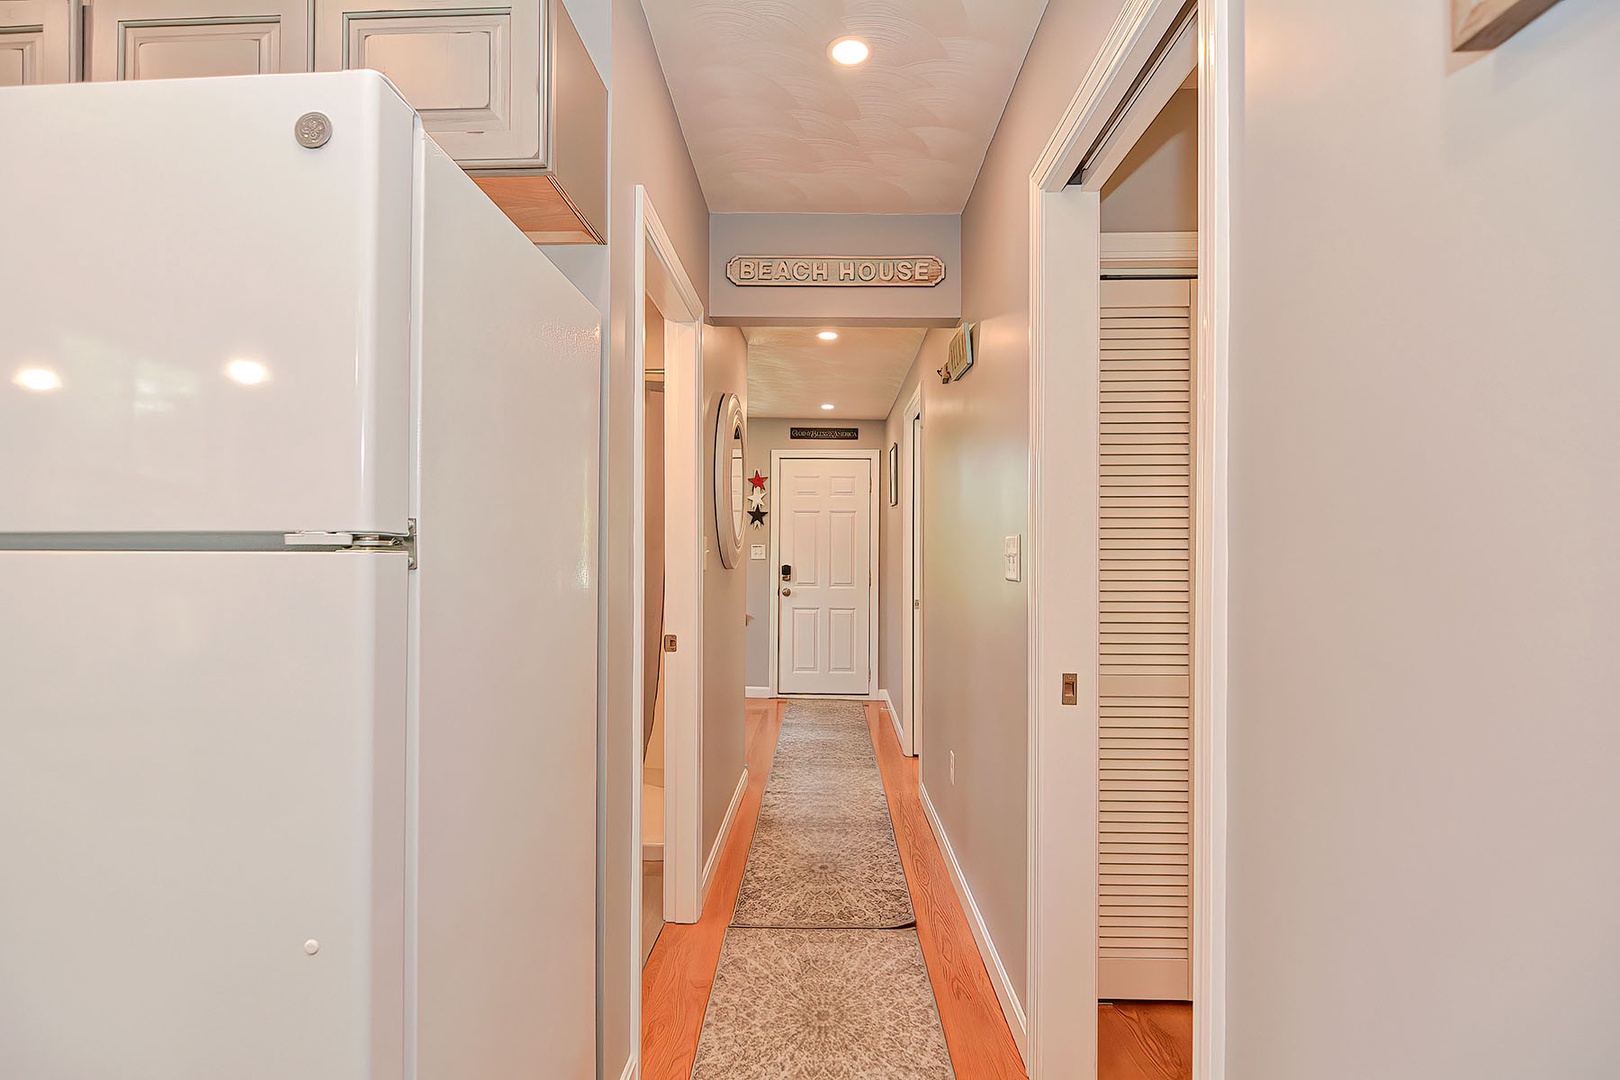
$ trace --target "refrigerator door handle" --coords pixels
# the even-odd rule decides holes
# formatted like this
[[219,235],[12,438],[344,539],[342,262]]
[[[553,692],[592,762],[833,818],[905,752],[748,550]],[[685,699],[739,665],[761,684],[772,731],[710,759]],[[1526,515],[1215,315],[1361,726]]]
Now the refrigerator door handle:
[[303,530],[284,534],[284,543],[288,547],[346,548],[352,546],[355,540],[354,534],[343,532],[330,532],[314,530]]
[[283,544],[290,549],[311,549],[325,551],[404,551],[409,557],[409,569],[417,569],[416,540],[416,519],[410,518],[407,533],[366,533],[302,530],[283,534]]

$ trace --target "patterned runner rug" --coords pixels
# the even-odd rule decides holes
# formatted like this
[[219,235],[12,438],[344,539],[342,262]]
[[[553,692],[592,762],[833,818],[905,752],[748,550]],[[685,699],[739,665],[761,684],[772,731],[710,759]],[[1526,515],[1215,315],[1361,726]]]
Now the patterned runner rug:
[[915,920],[863,705],[847,701],[795,701],[788,704],[731,924],[735,927],[892,929],[913,925]]
[[707,1008],[691,1080],[952,1080],[954,1075],[916,930],[785,930],[729,928]]

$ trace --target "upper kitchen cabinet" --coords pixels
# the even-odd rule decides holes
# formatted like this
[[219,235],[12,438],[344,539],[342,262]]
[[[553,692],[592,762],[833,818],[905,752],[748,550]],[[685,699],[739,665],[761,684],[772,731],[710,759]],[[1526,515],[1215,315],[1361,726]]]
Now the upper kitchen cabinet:
[[308,0],[91,0],[86,5],[86,78],[93,80],[159,79],[310,71],[310,13]]
[[79,14],[77,0],[0,0],[0,87],[69,82],[77,77]]
[[607,92],[561,0],[521,0],[517,3],[472,6],[450,0],[314,0],[314,64],[315,70],[374,69],[386,75],[421,116],[425,128],[535,243],[598,243],[603,239],[606,211]]

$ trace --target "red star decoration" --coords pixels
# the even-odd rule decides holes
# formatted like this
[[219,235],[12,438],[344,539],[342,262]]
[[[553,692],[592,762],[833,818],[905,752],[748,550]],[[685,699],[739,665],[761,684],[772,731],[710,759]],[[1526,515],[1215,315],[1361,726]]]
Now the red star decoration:
[[749,482],[754,488],[762,491],[765,489],[766,477],[760,474],[757,468],[755,474],[749,478]]

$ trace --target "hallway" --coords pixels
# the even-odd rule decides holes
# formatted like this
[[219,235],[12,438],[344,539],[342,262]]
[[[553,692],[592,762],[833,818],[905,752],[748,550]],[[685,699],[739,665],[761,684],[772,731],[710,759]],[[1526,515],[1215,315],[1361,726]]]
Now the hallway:
[[[916,921],[916,927],[955,1076],[964,1079],[1025,1078],[1025,1070],[950,880],[949,871],[919,802],[917,761],[901,754],[894,727],[878,702],[864,706]],[[712,891],[698,924],[665,926],[646,964],[643,982],[643,1077],[647,1080],[686,1080],[692,1073],[722,947],[737,901],[789,702],[785,699],[751,699],[747,717],[749,784],[735,824],[719,857]],[[1183,1005],[1103,1005],[1099,1012],[1099,1080],[1183,1080],[1190,1077],[1191,1007]]]

